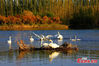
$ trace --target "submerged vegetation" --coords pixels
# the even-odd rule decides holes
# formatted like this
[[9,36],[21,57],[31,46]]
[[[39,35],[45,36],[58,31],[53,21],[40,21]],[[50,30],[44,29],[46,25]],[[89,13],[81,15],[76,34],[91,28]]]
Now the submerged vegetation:
[[52,23],[56,24],[59,23],[57,24],[62,24],[69,25],[70,27],[70,28],[74,29],[93,28],[99,28],[99,0],[0,0],[0,25],[11,25],[15,24],[19,25],[26,24],[30,25],[37,24],[54,24]]

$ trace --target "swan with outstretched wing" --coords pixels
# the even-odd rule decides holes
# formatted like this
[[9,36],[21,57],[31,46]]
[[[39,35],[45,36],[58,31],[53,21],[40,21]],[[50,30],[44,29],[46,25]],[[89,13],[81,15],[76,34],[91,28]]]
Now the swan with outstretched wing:
[[52,37],[54,36],[50,35],[45,36],[41,34],[42,35],[40,35],[33,33],[36,37],[38,37],[41,41],[44,40],[44,41],[50,39],[48,38]]

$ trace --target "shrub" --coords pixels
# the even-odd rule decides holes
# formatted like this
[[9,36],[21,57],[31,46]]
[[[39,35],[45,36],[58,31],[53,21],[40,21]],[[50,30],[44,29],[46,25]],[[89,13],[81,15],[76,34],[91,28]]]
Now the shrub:
[[42,20],[42,24],[44,24],[48,23],[48,17],[46,16],[44,16]]
[[61,23],[60,18],[61,17],[52,17],[44,16],[42,17],[38,15],[34,16],[36,15],[32,15],[34,14],[30,11],[25,10],[23,13],[23,14],[18,15],[14,16],[10,16],[6,17],[4,16],[0,16],[0,22],[1,26],[3,24],[13,25],[11,24],[31,24],[29,25],[34,24],[46,24],[57,23]]
[[42,24],[42,20],[41,16],[37,15],[36,18],[36,23]]
[[0,16],[0,25],[5,24],[8,22],[6,17],[4,16]]

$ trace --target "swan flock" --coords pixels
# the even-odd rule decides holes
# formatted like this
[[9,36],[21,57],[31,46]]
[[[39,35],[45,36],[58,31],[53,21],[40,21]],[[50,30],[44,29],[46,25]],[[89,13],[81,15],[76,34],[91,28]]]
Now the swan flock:
[[[33,32],[33,35],[37,37],[37,39],[38,37],[41,42],[41,47],[46,47],[57,48],[61,46],[53,42],[53,40],[51,38],[55,36],[57,39],[62,41],[63,39],[63,35],[59,33],[61,32],[59,32],[55,35],[46,35],[46,36],[42,34],[40,35],[37,34]],[[78,38],[77,40],[77,38],[76,34],[74,39],[70,38],[71,41],[79,41],[82,40]],[[12,42],[11,40],[11,36],[9,36],[9,40],[7,41],[9,45],[10,47]],[[31,35],[29,39],[31,43],[34,42],[34,39]],[[49,41],[49,43],[44,43],[44,41]]]

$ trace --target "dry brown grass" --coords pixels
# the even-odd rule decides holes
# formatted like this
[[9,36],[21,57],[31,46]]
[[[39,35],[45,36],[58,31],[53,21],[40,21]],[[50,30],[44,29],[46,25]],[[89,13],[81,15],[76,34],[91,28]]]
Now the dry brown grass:
[[67,30],[68,28],[69,27],[65,25],[55,24],[43,24],[39,25],[13,25],[7,26],[9,25],[4,25],[0,26],[0,30]]

